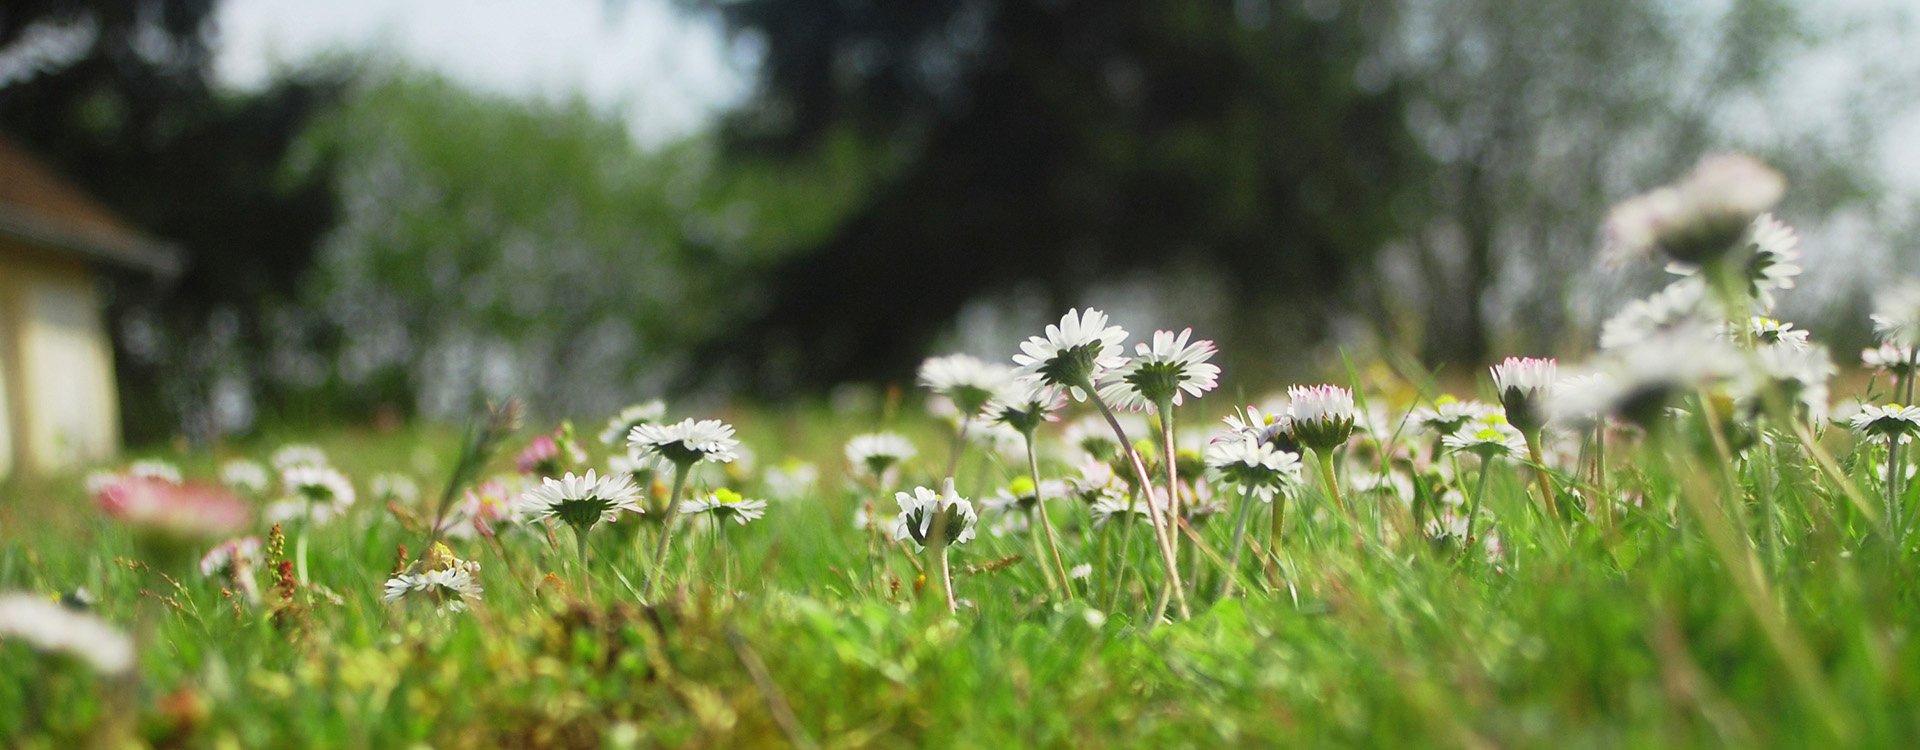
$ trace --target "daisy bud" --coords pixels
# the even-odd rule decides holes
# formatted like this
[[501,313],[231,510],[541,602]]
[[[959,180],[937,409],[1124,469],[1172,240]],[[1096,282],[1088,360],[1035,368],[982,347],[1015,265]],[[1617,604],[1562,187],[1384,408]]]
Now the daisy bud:
[[1506,415],[1506,421],[1526,435],[1537,433],[1547,421],[1546,406],[1557,378],[1557,361],[1552,359],[1509,357],[1500,365],[1491,369],[1493,379]]
[[1345,443],[1354,431],[1355,407],[1352,392],[1347,389],[1332,385],[1318,385],[1310,387],[1296,386],[1289,388],[1292,434],[1297,441],[1323,455]]

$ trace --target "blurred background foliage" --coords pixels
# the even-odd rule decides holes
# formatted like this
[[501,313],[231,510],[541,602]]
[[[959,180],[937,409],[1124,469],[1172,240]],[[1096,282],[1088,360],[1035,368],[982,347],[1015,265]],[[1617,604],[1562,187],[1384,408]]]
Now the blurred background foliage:
[[1794,181],[1783,217],[1806,233],[1811,267],[1784,314],[1843,346],[1862,330],[1859,298],[1913,235],[1910,195],[1885,185],[1884,149],[1915,101],[1899,9],[1762,0],[1680,3],[1645,0],[1228,0],[1209,2],[682,0],[679,10],[721,25],[756,57],[754,94],[705,133],[642,148],[617,118],[577,100],[528,101],[479,92],[378,56],[328,56],[289,70],[261,91],[226,91],[209,83],[215,0],[27,0],[0,10],[0,57],[51,29],[85,41],[31,74],[0,82],[0,132],[25,143],[140,225],[193,253],[186,275],[170,285],[117,279],[114,301],[129,436],[205,438],[264,425],[457,416],[482,399],[520,394],[545,416],[597,414],[660,393],[789,398],[852,382],[900,382],[936,346],[998,357],[1069,304],[1101,304],[1132,329],[1188,325],[1221,343],[1230,387],[1257,388],[1325,366],[1335,346],[1360,356],[1400,353],[1430,366],[1474,366],[1502,353],[1573,354],[1588,346],[1604,310],[1654,287],[1659,269],[1604,273],[1593,264],[1599,221],[1609,203],[1676,175],[1703,152],[1736,147],[1762,155]]

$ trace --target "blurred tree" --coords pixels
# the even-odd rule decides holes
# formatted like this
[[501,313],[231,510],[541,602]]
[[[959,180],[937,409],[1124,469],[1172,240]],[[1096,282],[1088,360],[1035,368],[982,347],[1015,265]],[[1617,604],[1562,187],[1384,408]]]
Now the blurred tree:
[[1376,4],[1238,2],[1034,0],[874,3],[845,0],[744,0],[708,3],[737,32],[764,43],[760,98],[731,119],[727,132],[736,153],[805,153],[836,133],[850,132],[899,154],[900,164],[834,232],[772,269],[754,320],[706,350],[710,359],[744,365],[751,386],[761,391],[908,374],[929,343],[967,303],[1032,281],[1059,308],[1092,286],[1132,271],[1198,270],[1219,279],[1235,313],[1225,317],[1241,350],[1272,362],[1316,334],[1327,310],[1341,307],[1369,253],[1406,228],[1393,209],[1426,166],[1402,122],[1403,94],[1388,78],[1356,78],[1356,64],[1376,48],[1393,15]]
[[184,430],[201,438],[247,417],[245,394],[261,383],[271,313],[290,301],[320,235],[332,224],[335,204],[326,159],[307,153],[301,169],[289,170],[290,147],[310,119],[335,96],[339,81],[324,76],[282,81],[254,95],[217,92],[210,83],[213,0],[9,0],[0,11],[0,54],[13,60],[12,78],[0,81],[0,129],[26,144],[145,231],[187,248],[187,267],[170,288],[154,288],[140,280],[125,279],[115,297],[119,377],[129,440],[151,439]]

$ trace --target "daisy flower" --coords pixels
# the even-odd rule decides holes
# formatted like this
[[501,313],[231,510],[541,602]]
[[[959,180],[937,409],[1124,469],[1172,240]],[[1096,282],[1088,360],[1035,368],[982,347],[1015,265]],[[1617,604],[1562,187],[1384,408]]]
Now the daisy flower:
[[981,510],[995,515],[1019,511],[1022,515],[1031,512],[1041,499],[1051,500],[1069,496],[1069,485],[1062,480],[1047,480],[1040,483],[1036,492],[1034,481],[1025,477],[1016,477],[1005,487],[997,489],[994,495],[980,500]]
[[1310,448],[1323,454],[1345,443],[1353,432],[1356,412],[1352,392],[1342,387],[1331,385],[1319,385],[1310,387],[1294,386],[1289,388],[1290,412],[1292,429],[1295,439]]
[[1770,209],[1785,195],[1785,178],[1756,159],[1742,154],[1706,156],[1680,181],[1623,202],[1611,210],[1605,224],[1607,255],[1615,262],[1649,256],[1658,251],[1677,261],[1697,265],[1712,262],[1735,250],[1758,217]]
[[1660,419],[1669,401],[1676,396],[1721,381],[1736,370],[1741,358],[1723,339],[1704,326],[1691,326],[1664,333],[1611,353],[1603,366],[1606,376],[1592,381],[1568,397],[1556,399],[1555,418],[1577,421],[1604,415],[1617,415],[1642,427],[1649,427]]
[[646,453],[657,455],[678,466],[687,467],[702,462],[729,463],[738,457],[739,441],[733,438],[734,428],[719,420],[695,420],[690,418],[671,425],[647,424],[636,426],[628,433],[629,446]]
[[1850,419],[1850,425],[1853,431],[1871,442],[1882,443],[1895,439],[1902,443],[1911,442],[1915,433],[1920,431],[1920,407],[1891,404],[1886,406],[1866,405]]
[[394,473],[383,473],[373,477],[370,482],[370,493],[375,502],[383,504],[395,502],[405,505],[415,504],[419,499],[420,491],[416,482],[410,476]]
[[1742,398],[1750,403],[1749,408],[1757,408],[1763,388],[1778,387],[1787,398],[1797,404],[1811,422],[1817,424],[1824,422],[1830,413],[1828,381],[1837,371],[1825,347],[1817,346],[1794,347],[1770,346],[1757,350],[1758,373],[1749,373],[1748,393]]
[[384,583],[384,600],[390,604],[417,599],[433,604],[439,614],[463,612],[470,603],[482,600],[484,590],[477,577],[479,563],[459,560],[459,564],[446,568],[418,573],[400,573]]
[[563,427],[552,434],[536,436],[526,448],[515,459],[515,463],[520,472],[532,476],[549,477],[565,473],[568,469],[585,463],[586,457],[583,449],[567,436],[568,428]]
[[1297,454],[1279,450],[1254,435],[1242,432],[1211,443],[1206,449],[1205,458],[1209,478],[1236,484],[1264,500],[1271,501],[1274,494],[1285,488],[1298,485],[1301,479],[1302,468]]
[[1183,394],[1197,398],[1216,387],[1220,368],[1208,362],[1217,350],[1211,340],[1189,341],[1192,331],[1190,327],[1176,335],[1170,331],[1155,331],[1151,345],[1144,343],[1136,344],[1136,357],[1108,373],[1099,394],[1116,407],[1138,412],[1159,404],[1183,405]]
[[126,523],[143,533],[153,535],[159,540],[180,540],[224,536],[238,532],[251,521],[251,513],[246,504],[222,487],[197,483],[174,483],[161,479],[126,477],[101,489],[95,497],[96,505],[109,517]]
[[[1148,507],[1149,498],[1145,497],[1131,499],[1124,494],[1101,494],[1089,509],[1095,526],[1104,526],[1109,523],[1121,521],[1130,514],[1141,519],[1151,519],[1153,510]],[[1170,513],[1168,496],[1164,488],[1154,487],[1151,496],[1151,501],[1160,513]]]
[[[1747,251],[1742,274],[1747,283],[1747,291],[1760,312],[1770,312],[1775,306],[1774,291],[1795,288],[1795,278],[1804,270],[1797,262],[1803,254],[1797,249],[1798,238],[1794,230],[1778,220],[1770,213],[1763,213],[1750,224],[1744,242]],[[1668,272],[1691,277],[1699,271],[1699,265],[1676,261],[1667,266]]]
[[[1024,435],[1030,435],[1043,422],[1058,420],[1057,413],[1066,406],[1066,396],[1061,390],[1032,379],[1020,379],[1009,383],[1002,388],[984,406],[983,416],[995,423],[1004,425]],[[1109,444],[1115,444],[1110,433],[1105,433],[1104,441]],[[1097,436],[1103,434],[1097,430],[1087,434]],[[1100,424],[1097,429],[1105,429],[1105,424]]]
[[271,488],[272,480],[266,468],[258,462],[244,459],[234,459],[223,464],[220,475],[222,483],[233,489],[258,497],[266,494]]
[[1553,387],[1557,379],[1557,361],[1553,359],[1508,357],[1503,363],[1491,369],[1492,377],[1504,409],[1507,421],[1525,434],[1537,433],[1545,423],[1547,403],[1551,400]]
[[859,475],[884,483],[886,477],[892,468],[917,455],[917,450],[910,440],[896,433],[885,432],[857,435],[849,440],[844,450],[847,459]]
[[1911,348],[1890,343],[1883,343],[1876,347],[1863,350],[1861,356],[1862,364],[1877,371],[1889,373],[1903,378],[1913,374],[1913,353]]
[[94,616],[74,610],[46,598],[23,592],[0,595],[0,640],[20,640],[39,651],[69,655],[87,664],[98,673],[112,675],[125,672],[133,665],[134,643],[128,635]]
[[183,480],[181,472],[177,466],[169,462],[156,459],[147,459],[134,462],[128,466],[126,472],[129,477],[160,480],[179,485]]
[[1476,400],[1461,401],[1444,394],[1429,407],[1419,407],[1412,412],[1411,420],[1417,427],[1442,438],[1456,433],[1469,422],[1494,412],[1496,408]]
[[928,358],[918,370],[918,385],[949,399],[963,418],[978,414],[988,401],[1012,380],[1012,369],[1003,365],[987,363],[966,353]]
[[1519,455],[1527,451],[1522,434],[1498,413],[1486,415],[1471,422],[1458,432],[1443,439],[1443,444],[1448,451],[1471,453],[1485,459],[1496,457],[1510,457]]
[[1088,398],[1095,382],[1108,372],[1126,365],[1122,345],[1129,334],[1118,326],[1109,326],[1107,314],[1089,307],[1083,312],[1071,309],[1057,325],[1047,325],[1044,337],[1034,336],[1021,344],[1021,353],[1014,356],[1017,376],[1037,379],[1048,385],[1067,390],[1075,400],[1084,401]]
[[203,576],[210,577],[225,575],[255,567],[263,560],[263,547],[260,538],[250,536],[230,539],[211,548],[200,560],[199,568]]
[[608,446],[619,446],[635,427],[645,424],[657,423],[665,417],[666,408],[664,402],[659,399],[647,402],[628,406],[611,418],[599,436],[602,443]]
[[270,464],[277,470],[283,472],[297,466],[312,466],[323,467],[329,464],[328,458],[322,450],[310,444],[287,444],[275,451],[270,458]]
[[1794,324],[1782,322],[1773,318],[1761,316],[1753,316],[1748,319],[1746,334],[1761,348],[1782,347],[1804,350],[1810,348],[1810,335],[1808,331],[1794,329]]
[[1647,298],[1629,302],[1617,313],[1602,324],[1599,342],[1600,349],[1608,351],[1631,345],[1679,328],[1702,324],[1706,318],[1706,287],[1699,278],[1687,278],[1671,284]]
[[911,493],[903,492],[895,493],[900,511],[895,522],[895,540],[913,541],[917,549],[923,549],[929,540],[937,515],[944,514],[946,518],[944,527],[945,543],[950,546],[973,540],[978,519],[971,502],[958,496],[950,487],[942,494],[925,487],[916,487]]
[[342,512],[356,501],[355,490],[346,476],[337,470],[321,465],[301,464],[285,469],[282,474],[283,493],[290,499],[304,502],[310,506],[329,506],[334,510]]
[[1874,296],[1875,309],[1871,316],[1874,329],[1884,342],[1898,346],[1910,348],[1920,344],[1920,280],[1908,278],[1882,290]]
[[768,468],[763,479],[764,491],[773,498],[779,500],[795,500],[806,496],[811,493],[818,480],[819,472],[813,464],[792,457],[779,464]]
[[614,522],[620,512],[643,513],[638,493],[628,477],[612,475],[599,478],[591,468],[583,477],[568,473],[559,479],[545,478],[541,485],[522,495],[520,505],[536,518],[551,518],[583,531],[600,522]]
[[730,520],[741,526],[764,517],[768,503],[764,500],[749,500],[730,490],[722,488],[704,497],[682,502],[680,513],[689,515],[709,512],[718,521]]

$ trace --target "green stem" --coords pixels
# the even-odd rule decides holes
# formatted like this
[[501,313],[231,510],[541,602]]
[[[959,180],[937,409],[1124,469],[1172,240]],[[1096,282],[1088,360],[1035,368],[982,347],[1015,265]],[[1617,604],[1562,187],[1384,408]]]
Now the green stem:
[[592,582],[588,567],[589,550],[588,545],[588,536],[589,526],[572,526],[575,532],[579,566],[579,575],[583,594],[590,599],[592,595]]
[[311,509],[310,506],[307,510],[307,515],[303,516],[296,537],[295,545],[296,571],[298,582],[303,586],[309,585],[308,566],[308,544],[309,528],[311,524]]
[[1248,487],[1241,486],[1241,502],[1232,539],[1225,585],[1221,598],[1230,598],[1234,595],[1237,582],[1242,549],[1245,545],[1245,534],[1253,502],[1252,493]]
[[[1100,397],[1089,382],[1081,385],[1116,434],[1140,482],[1141,491],[1148,493],[1147,502],[1150,520],[1154,528],[1165,572],[1163,591],[1170,588],[1178,603],[1182,619],[1190,619],[1191,615],[1179,576],[1178,566],[1169,540],[1170,528],[1151,499],[1152,481],[1138,453],[1132,446],[1109,406]],[[1149,629],[1158,622],[1159,610],[1155,611],[1148,623]]]
[[1037,463],[1037,454],[1032,432],[1031,428],[1025,434],[1031,479],[1034,485],[1035,499],[1040,525],[1044,532],[1047,547],[1051,554],[1055,570],[1068,599],[1074,598],[1073,586],[1062,559],[1048,513],[1046,499],[1041,492],[1041,480]]
[[1477,515],[1483,501],[1493,462],[1492,456],[1482,456],[1481,471],[1477,480],[1475,491],[1468,509],[1467,522],[1467,539],[1463,560],[1476,546],[1480,536],[1475,533]]
[[665,565],[673,533],[673,526],[679,512],[682,493],[691,465],[675,463],[675,476],[654,556],[652,575],[649,576],[644,596],[648,601],[652,602],[661,578],[665,577]]

